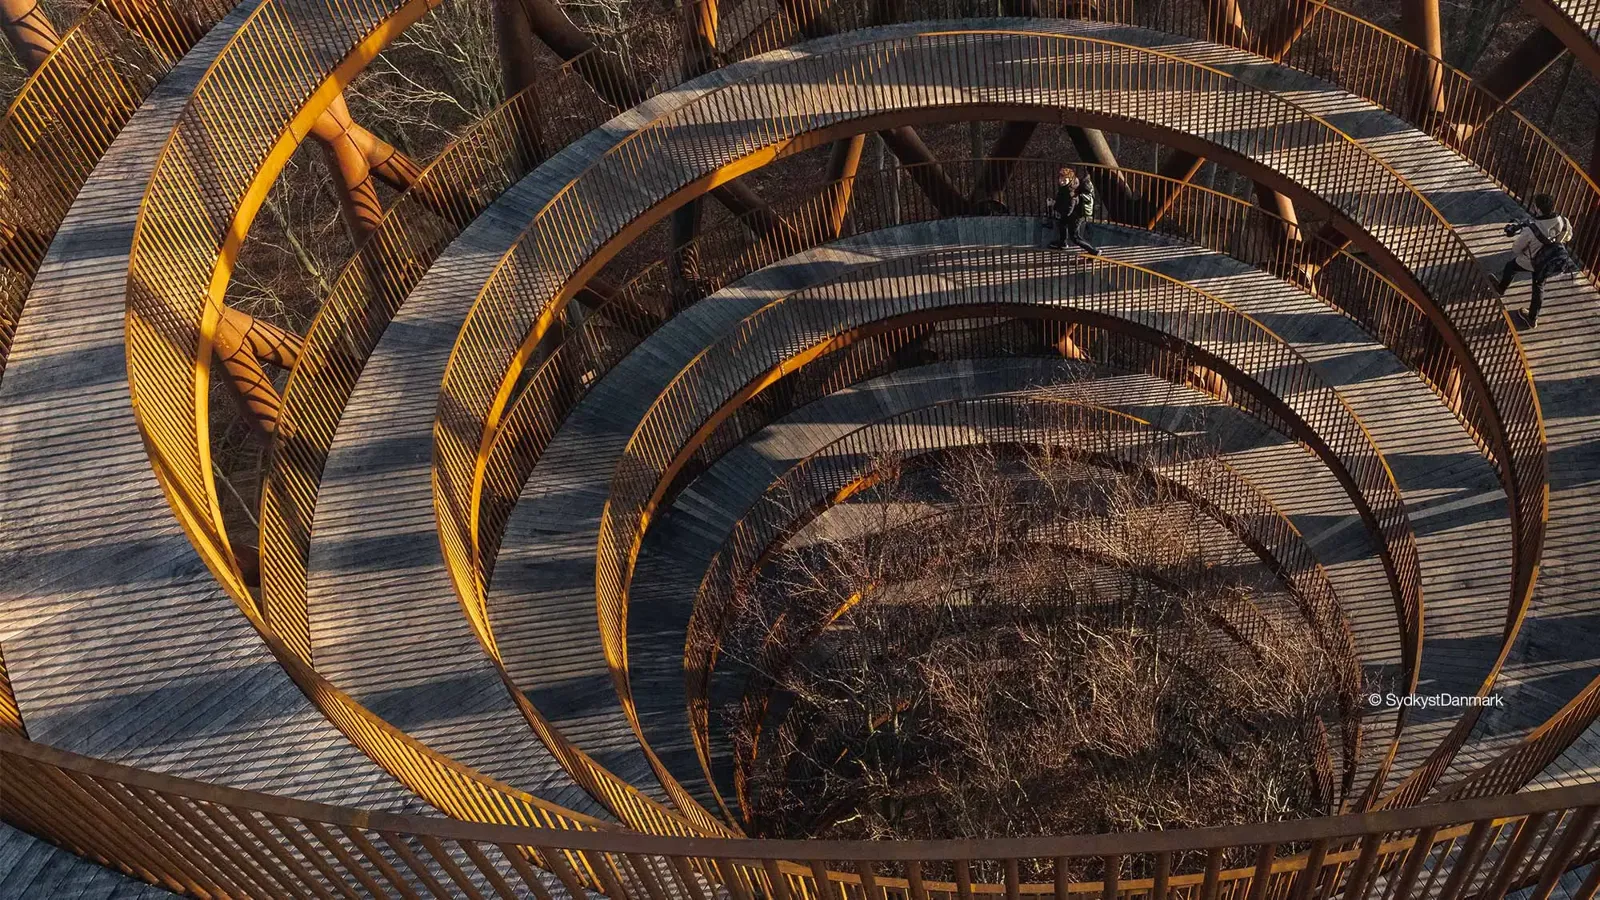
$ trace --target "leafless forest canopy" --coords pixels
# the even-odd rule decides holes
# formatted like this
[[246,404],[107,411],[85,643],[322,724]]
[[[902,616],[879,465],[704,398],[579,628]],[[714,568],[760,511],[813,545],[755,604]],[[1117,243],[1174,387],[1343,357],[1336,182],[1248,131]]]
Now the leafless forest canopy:
[[[752,833],[784,838],[887,839],[965,838],[1177,828],[1280,820],[1327,813],[1325,728],[1345,706],[1334,664],[1304,621],[1291,615],[1280,588],[1242,546],[1171,486],[1045,448],[1001,449],[982,446],[929,459],[879,458],[863,477],[874,486],[805,526],[738,595],[718,668],[744,688],[723,714],[737,754],[737,794]],[[1219,463],[1202,455],[1193,466],[1203,472]]]

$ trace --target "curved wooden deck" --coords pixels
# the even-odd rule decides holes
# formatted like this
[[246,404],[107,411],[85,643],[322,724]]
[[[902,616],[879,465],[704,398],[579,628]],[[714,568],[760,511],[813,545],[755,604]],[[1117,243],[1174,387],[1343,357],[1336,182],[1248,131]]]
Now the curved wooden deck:
[[[511,674],[580,745],[589,748],[594,718],[615,710],[592,616],[593,549],[611,472],[634,423],[652,398],[719,328],[724,330],[769,299],[768,282],[777,278],[785,296],[813,281],[839,277],[841,250],[854,256],[853,268],[894,258],[1013,238],[1018,246],[1034,246],[1040,236],[1032,219],[949,220],[850,239],[826,250],[819,273],[806,254],[770,268],[695,307],[661,329],[603,379],[578,406],[542,456],[511,519],[490,595],[490,617]],[[1351,399],[1384,418],[1388,440],[1415,458],[1413,485],[1421,502],[1445,494],[1498,493],[1493,475],[1451,415],[1424,385],[1371,343],[1348,321],[1302,293],[1297,304],[1282,297],[1298,293],[1280,282],[1216,254],[1130,232],[1116,236],[1111,254],[1229,288],[1224,294],[1254,297],[1260,313],[1297,323],[1300,341],[1322,358],[1322,366],[1363,396]],[[1439,538],[1431,555],[1438,564],[1425,572],[1425,596],[1440,594],[1440,616],[1463,604],[1485,600],[1452,584],[1451,547],[1459,550],[1462,534]],[[1435,680],[1468,683],[1482,678],[1493,658],[1478,654],[1475,670],[1444,652],[1426,661]],[[1455,433],[1454,441],[1430,428],[1428,441],[1418,442],[1418,422],[1436,424]],[[1393,602],[1386,599],[1375,613],[1375,621],[1387,619],[1393,639]],[[1477,569],[1490,578],[1494,561],[1483,559]],[[1468,535],[1480,522],[1458,522]],[[746,299],[752,288],[762,288],[762,295]],[[617,735],[617,725],[601,735]]]
[[167,508],[130,406],[124,359],[125,282],[132,236],[145,182],[188,93],[254,4],[245,4],[224,19],[155,90],[113,143],[65,219],[34,283],[0,389],[0,566],[0,639],[24,719],[34,740],[155,770],[302,797],[396,809],[408,802],[404,791],[343,739],[290,681],[201,561]]
[[56,900],[153,900],[174,896],[165,889],[136,881],[43,841],[4,823],[0,823],[0,897],[9,900],[33,900],[38,897]]
[[[1238,51],[1117,26],[1080,26],[1094,35],[1133,43],[1141,40],[1174,55],[1191,57],[1226,70],[1241,79],[1291,96],[1306,109],[1321,115],[1420,190],[1457,232],[1485,270],[1497,271],[1506,251],[1498,226],[1519,212],[1514,202],[1470,162],[1378,108],[1298,72],[1289,71]],[[1586,526],[1589,505],[1581,493],[1582,472],[1591,460],[1557,452],[1553,445],[1551,520],[1544,580],[1531,619],[1554,617],[1571,622],[1561,608],[1588,602],[1584,596],[1566,596],[1580,580],[1561,575],[1565,569],[1586,566],[1584,553],[1558,551]],[[1574,280],[1553,293],[1570,310],[1574,302],[1592,302],[1595,292],[1587,280]],[[1553,692],[1547,700],[1528,694],[1522,704],[1528,724],[1542,719],[1558,708]],[[865,32],[808,44],[809,51],[821,57],[851,43],[870,39]],[[523,284],[560,283],[559,271],[531,271],[518,259]],[[1379,227],[1383,239],[1405,244],[1415,229],[1400,225]],[[1552,372],[1549,356],[1541,362],[1536,339],[1529,344],[1535,372]],[[758,120],[762,95],[750,91],[747,114]],[[1009,20],[996,24],[1020,30],[1042,30],[1039,24]],[[465,341],[482,341],[483,335],[469,317]],[[1340,197],[1337,184],[1307,185],[1314,191]],[[1540,387],[1547,419],[1554,420],[1550,391]],[[1560,663],[1574,669],[1582,664],[1569,649]],[[1427,259],[1415,256],[1408,261],[1417,272],[1429,269]],[[606,177],[603,161],[585,175],[585,179]],[[694,156],[697,165],[710,165],[702,147]],[[901,33],[895,29],[876,29],[870,37]],[[1511,737],[1526,733],[1526,724],[1510,728]],[[1483,758],[1468,755],[1462,762],[1463,767]],[[612,215],[624,220],[630,213],[617,208]],[[692,136],[695,126],[686,121],[682,130]],[[468,354],[482,363],[500,351],[485,356]],[[536,223],[523,240],[541,232]],[[604,242],[605,234],[595,234],[595,247]],[[1508,681],[1524,681],[1522,677],[1508,673]],[[1513,289],[1512,303],[1525,288]],[[1552,445],[1566,438],[1553,434]],[[476,317],[487,315],[481,304]],[[628,204],[646,203],[629,197]]]
[[[332,728],[274,662],[170,517],[130,407],[124,343],[128,254],[143,187],[186,96],[251,5],[245,4],[194,49],[127,124],[73,206],[39,272],[0,391],[0,636],[23,714],[35,739],[133,765],[293,796],[390,810],[415,802]],[[565,278],[559,253],[530,270],[516,255],[539,238],[539,209],[612,173],[592,160],[644,130],[663,136],[663,167],[691,177],[729,147],[752,148],[733,122],[697,120],[695,101],[722,89],[750,101],[749,119],[779,115],[750,83],[796,60],[823,60],[807,71],[825,82],[827,55],[885,35],[915,35],[917,25],[836,37],[720,71],[631,111],[567,150],[513,189],[439,259],[390,328],[352,396],[322,482],[307,587],[311,642],[318,669],[398,726],[465,763],[542,796],[595,811],[529,731],[463,619],[437,543],[435,468],[441,400],[466,377],[498,377],[499,348],[480,344],[452,363],[451,342],[483,312],[467,306],[509,257],[537,294]],[[641,789],[654,780],[616,701],[594,617],[594,541],[617,465],[649,404],[696,355],[763,305],[893,257],[988,246],[1037,247],[1032,221],[963,219],[905,230],[888,250],[881,237],[825,248],[759,273],[666,324],[595,386],[545,451],[511,520],[488,600],[508,671],[574,743]],[[1390,464],[1418,538],[1426,614],[1420,691],[1471,694],[1494,659],[1511,579],[1505,496],[1492,468],[1426,386],[1346,319],[1276,279],[1220,255],[1141,233],[1102,229],[1109,255],[1188,282],[1268,324],[1340,392]],[[1600,513],[1600,427],[1592,381],[1600,366],[1600,291],[1580,277],[1551,286],[1542,329],[1522,336],[1550,438],[1550,514],[1538,593],[1501,682],[1506,709],[1485,716],[1443,784],[1496,757],[1573,697],[1600,665],[1594,537]],[[1325,118],[1430,199],[1485,271],[1497,272],[1506,247],[1498,225],[1521,210],[1474,165],[1369,103],[1238,50],[1123,26],[995,20],[994,28],[1095,36],[1210,65]],[[874,409],[896,409],[930,386],[925,374],[907,373],[810,405],[760,432],[701,477],[651,530],[634,593],[667,610],[725,516],[750,504],[762,476]],[[1272,442],[1239,426],[1222,429],[1237,464],[1273,490],[1328,561],[1373,665],[1390,665],[1399,649],[1384,637],[1386,584],[1342,495]],[[0,897],[11,891],[121,895],[126,885],[91,878],[9,828],[0,828]],[[638,654],[647,736],[660,732],[680,774],[682,741],[667,734],[671,701],[670,621],[639,617],[655,640]],[[1338,204],[1350,199],[1308,164],[1339,141],[1254,160]],[[1371,237],[1419,274],[1437,261],[1415,251],[1429,225],[1380,219],[1366,223]],[[1455,710],[1413,715],[1392,778],[1404,777],[1445,734]],[[1535,786],[1593,780],[1600,769],[1600,726],[1547,769]],[[592,236],[594,250],[657,200],[643,185],[634,196],[612,193]],[[1595,56],[1600,11],[1579,0],[1537,0],[1571,19]],[[988,381],[964,368],[958,390],[993,390],[1016,372]],[[815,85],[797,84],[788,99],[803,107]],[[459,374],[477,352],[487,372]],[[1197,130],[1175,107],[1170,128]]]
[[[753,434],[688,485],[646,536],[631,597],[628,640],[630,671],[645,736],[685,783],[705,785],[689,734],[683,665],[687,625],[703,575],[740,517],[762,500],[770,485],[790,467],[858,428],[946,400],[996,395],[1017,391],[1055,393],[1155,420],[1217,447],[1227,458],[1276,473],[1275,484],[1293,506],[1282,507],[1299,526],[1308,526],[1307,541],[1323,540],[1323,551],[1336,550],[1327,567],[1366,663],[1374,672],[1392,669],[1400,662],[1392,600],[1379,562],[1366,537],[1337,482],[1313,458],[1255,420],[1195,390],[1145,376],[1120,375],[1066,360],[1014,359],[937,363],[876,378],[814,401]],[[1374,715],[1368,739],[1387,741],[1389,720]],[[713,728],[713,750],[726,750],[722,736]],[[720,709],[718,689],[714,678],[712,709]],[[729,782],[718,778],[726,798]]]

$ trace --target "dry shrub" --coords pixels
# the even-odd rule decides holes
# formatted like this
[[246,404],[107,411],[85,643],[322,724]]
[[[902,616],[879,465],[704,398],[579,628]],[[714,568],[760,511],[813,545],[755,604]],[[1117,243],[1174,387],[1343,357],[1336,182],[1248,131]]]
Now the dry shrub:
[[1041,450],[1003,454],[981,446],[916,467],[891,457],[873,462],[874,488],[802,529],[735,600],[734,624],[724,639],[724,662],[746,677],[743,699],[725,713],[738,759],[736,785],[752,834],[775,837],[902,839],[987,837],[1178,828],[1277,820],[1325,813],[1332,804],[1315,762],[1328,751],[1317,735],[1339,709],[1334,665],[1303,621],[1281,614],[1287,601],[1238,546],[1169,484]]

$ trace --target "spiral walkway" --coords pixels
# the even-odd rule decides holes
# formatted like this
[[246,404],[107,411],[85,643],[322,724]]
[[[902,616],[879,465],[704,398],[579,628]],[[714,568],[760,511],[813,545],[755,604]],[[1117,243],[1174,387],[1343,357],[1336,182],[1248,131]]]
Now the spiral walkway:
[[[1486,80],[1482,85],[1439,60],[1437,0],[1409,0],[1405,39],[1317,1],[1117,0],[1084,14],[1074,4],[700,0],[602,32],[540,0],[496,17],[509,97],[431,160],[413,160],[364,126],[340,93],[438,0],[250,0],[230,9],[146,0],[92,5],[72,28],[6,6],[5,36],[29,72],[0,133],[0,897],[608,897],[612,900],[969,900],[992,897],[1592,897],[1600,885],[1600,489],[1600,288],[1600,185]],[[1194,638],[1216,665],[1243,664],[1272,629],[1309,628],[1346,694],[1309,761],[1325,816],[1209,829],[931,842],[756,841],[730,711],[742,702],[775,732],[787,713],[729,650],[735,596],[783,549],[868,527],[871,459],[957,454],[973,447],[1042,446],[1176,491],[1259,601]],[[303,140],[321,142],[357,248],[304,334],[228,306],[228,283],[268,193]],[[1536,331],[1514,316],[1529,287],[1493,290],[1509,246],[1501,228],[1542,192],[1574,220],[1578,273],[1552,281]],[[1097,257],[1050,249],[1042,222],[1060,155],[1066,145],[1101,190]],[[1529,0],[1550,50],[1600,71],[1594,3]],[[265,463],[257,496],[224,496],[222,432],[245,422]],[[955,125],[998,134],[985,156],[950,156]],[[1366,702],[1367,693],[1468,698],[1470,703],[1416,708]]]

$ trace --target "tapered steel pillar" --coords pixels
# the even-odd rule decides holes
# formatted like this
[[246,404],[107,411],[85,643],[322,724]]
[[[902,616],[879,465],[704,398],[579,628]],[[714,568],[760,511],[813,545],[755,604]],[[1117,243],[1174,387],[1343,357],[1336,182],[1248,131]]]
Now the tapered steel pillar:
[[[675,211],[669,220],[668,291],[676,308],[698,300],[703,295],[697,237],[702,217],[702,199],[696,198]],[[683,11],[684,44],[683,63],[686,77],[698,76],[716,67],[718,61],[716,54],[718,11],[716,0],[690,1]]]
[[1488,96],[1473,92],[1469,103],[1450,111],[1459,136],[1464,138],[1487,121],[1501,108],[1501,104],[1510,102],[1543,74],[1548,67],[1564,54],[1566,48],[1560,39],[1548,29],[1541,27],[1528,36],[1485,76],[1476,81]]
[[629,108],[644,100],[644,90],[626,72],[611,54],[593,51],[594,44],[590,37],[576,27],[552,0],[521,0],[523,11],[532,33],[565,61],[573,62],[575,69],[607,103],[620,110]]
[[[573,24],[550,0],[520,0],[533,34],[566,62],[574,62],[574,69],[604,101],[618,109],[626,109],[644,100],[644,91],[628,77],[609,54],[596,52],[594,42]],[[738,181],[717,187],[710,195],[733,214],[743,218],[752,230],[763,236],[794,237],[793,228],[771,211],[767,204],[752,190]]]
[[1154,228],[1170,211],[1185,185],[1199,172],[1205,161],[1201,156],[1182,150],[1173,150],[1158,167],[1157,174],[1172,181],[1156,181],[1147,200],[1148,209],[1143,218],[1145,228]]
[[1250,38],[1245,26],[1244,16],[1237,0],[1207,0],[1207,11],[1208,30],[1211,41],[1241,48],[1250,48]]
[[1600,181],[1600,116],[1597,116],[1597,121],[1588,172],[1591,178]]
[[686,0],[683,13],[686,17],[685,67],[687,76],[697,76],[718,67],[721,61],[717,49],[719,18],[718,0]]
[[539,77],[534,63],[535,51],[535,38],[520,0],[492,0],[490,5],[498,55],[501,64],[502,82],[505,97],[513,97],[537,83]]
[[862,134],[834,143],[831,150],[828,171],[827,201],[824,207],[826,214],[824,240],[833,240],[841,235],[849,210],[866,136]]
[[1085,161],[1104,167],[1104,171],[1099,173],[1100,181],[1097,185],[1100,194],[1108,208],[1116,210],[1129,210],[1137,201],[1124,176],[1113,152],[1103,132],[1097,129],[1087,129],[1075,126],[1067,126],[1066,131],[1079,157]]
[[37,0],[0,0],[0,26],[18,61],[29,72],[36,70],[60,42],[60,36],[38,5]]
[[225,305],[213,339],[213,347],[243,412],[257,430],[269,434],[275,432],[281,412],[282,401],[262,363],[290,370],[297,362],[302,342],[299,336]]
[[326,149],[332,167],[340,184],[340,198],[348,225],[359,242],[376,228],[382,213],[373,178],[377,176],[402,191],[414,182],[420,171],[418,166],[394,148],[354,122],[343,99],[341,95],[333,100],[313,124],[311,133]]
[[1337,257],[1340,252],[1351,243],[1349,236],[1331,223],[1326,223],[1318,230],[1316,240],[1304,243],[1300,259],[1300,268],[1302,273],[1309,278],[1315,278],[1319,271]]
[[976,205],[995,200],[1005,189],[1009,181],[1017,159],[1025,153],[1027,145],[1037,128],[1037,123],[1030,121],[1006,122],[977,173],[972,199]]
[[903,126],[879,132],[885,144],[906,169],[907,176],[918,185],[941,216],[958,216],[970,212],[970,206],[964,194],[952,183],[935,157],[914,129]]
[[1279,61],[1286,55],[1299,37],[1314,21],[1322,6],[1309,0],[1286,0],[1260,30],[1255,42],[1256,53]]
[[1296,208],[1291,198],[1256,181],[1254,188],[1257,203],[1275,218],[1270,220],[1272,227],[1271,238],[1276,242],[1287,247],[1287,252],[1291,254],[1300,254],[1299,245],[1303,239]]
[[1415,55],[1409,63],[1407,74],[1409,101],[1417,121],[1425,125],[1433,123],[1445,110],[1445,100],[1443,94],[1443,67],[1439,61],[1443,55],[1439,0],[1402,0],[1401,30],[1403,36],[1419,47],[1426,56]]
[[675,210],[669,220],[668,289],[676,308],[680,308],[699,299],[703,295],[699,253],[696,241],[702,216],[702,203],[697,199]]
[[1522,92],[1565,52],[1565,47],[1557,36],[1543,27],[1537,29],[1508,54],[1490,73],[1478,80],[1479,85],[1502,102],[1509,102]]

